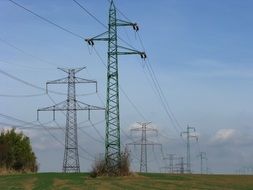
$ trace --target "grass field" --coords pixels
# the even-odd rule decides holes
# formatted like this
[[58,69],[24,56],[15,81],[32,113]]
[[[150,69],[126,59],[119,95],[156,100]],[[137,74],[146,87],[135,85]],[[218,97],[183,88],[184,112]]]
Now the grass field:
[[119,189],[134,190],[173,190],[253,190],[253,176],[239,176],[217,175],[177,175],[155,174],[138,175],[126,177],[105,177],[91,178],[86,174],[73,174],[51,173],[42,173],[40,174],[7,175],[3,176],[0,176],[0,190],[22,190],[20,189],[28,190],[32,189],[39,190],[49,190],[53,189],[60,190],[76,190],[80,189],[95,190],[97,189],[102,190],[115,190]]

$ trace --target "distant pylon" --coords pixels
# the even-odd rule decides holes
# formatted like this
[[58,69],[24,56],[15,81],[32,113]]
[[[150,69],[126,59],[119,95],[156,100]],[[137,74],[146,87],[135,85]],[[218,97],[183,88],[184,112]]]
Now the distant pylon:
[[90,110],[104,110],[104,108],[99,107],[86,104],[76,100],[76,89],[75,87],[76,83],[95,83],[97,86],[97,82],[92,80],[83,79],[75,76],[75,74],[84,69],[86,67],[81,67],[83,68],[72,69],[58,68],[69,75],[68,77],[48,82],[45,84],[68,84],[67,100],[49,107],[37,109],[37,116],[39,119],[39,111],[53,111],[53,119],[55,119],[55,111],[66,111],[66,125],[65,142],[65,146],[63,164],[63,173],[70,172],[76,172],[76,173],[80,172],[79,156],[78,151],[78,147],[77,124],[77,115],[76,111],[83,110],[88,110],[88,117],[90,120]]
[[168,156],[163,158],[165,160],[169,160],[169,165],[163,168],[168,169],[169,173],[174,173],[174,164],[175,154],[168,154]]
[[[199,158],[200,156],[200,162],[201,170],[201,174],[205,173],[204,172],[204,168],[203,165],[204,163],[203,162],[204,160],[207,161],[207,157],[206,152],[200,152],[198,156]],[[207,169],[207,165],[206,163],[206,167]]]
[[190,173],[191,173],[191,160],[190,145],[190,139],[193,138],[197,140],[198,142],[198,137],[195,135],[190,134],[193,132],[191,131],[195,132],[197,130],[193,127],[189,127],[191,126],[187,125],[187,131],[181,133],[181,137],[182,136],[185,134],[186,134],[187,140],[187,172]]
[[140,172],[145,173],[147,173],[147,167],[148,169],[147,162],[147,146],[153,146],[157,145],[161,146],[161,144],[153,142],[149,140],[147,140],[147,132],[154,132],[158,133],[158,130],[151,127],[148,127],[148,124],[149,126],[151,122],[137,122],[137,125],[138,123],[140,127],[135,128],[131,129],[131,132],[141,132],[141,140],[126,144],[129,145],[139,145],[141,146],[141,150],[140,167]]
[[183,174],[185,173],[185,168],[184,170],[185,167],[184,166],[188,164],[184,162],[184,157],[179,157],[178,160],[179,160],[177,164],[176,165],[178,169],[178,173]]

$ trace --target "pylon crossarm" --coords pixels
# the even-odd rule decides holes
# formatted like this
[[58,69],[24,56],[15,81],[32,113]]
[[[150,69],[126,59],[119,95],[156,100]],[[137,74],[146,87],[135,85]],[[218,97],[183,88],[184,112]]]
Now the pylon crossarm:
[[127,143],[127,145],[138,145],[142,143],[141,141],[133,141],[135,142]]
[[188,127],[188,129],[192,129],[195,133],[196,129],[193,127]]
[[147,140],[144,142],[143,143],[140,139],[139,141],[135,141],[131,143],[126,144],[129,145],[148,145],[157,146],[161,146],[161,144],[153,142],[154,141]]
[[98,88],[97,82],[98,81],[85,79],[77,77],[75,79],[75,83],[87,83],[85,84],[90,83],[91,83],[95,84],[96,88],[96,92],[97,94]]
[[150,131],[158,133],[158,130],[153,128],[147,127],[146,126],[146,131]]
[[43,111],[63,111],[67,109],[67,101],[62,101],[64,102],[61,102],[52,106],[47,107],[43,108],[40,108],[37,110],[38,112]]
[[[149,131],[150,132],[154,132],[158,133],[158,130],[156,129],[151,128],[147,127],[144,129],[148,132]],[[140,127],[141,128],[134,128],[130,130],[132,132],[136,131],[140,131],[144,130]]]
[[188,132],[181,132],[180,135],[181,136],[185,135],[183,134],[188,134]]
[[46,82],[46,91],[48,91],[48,85],[51,84],[67,84],[68,82],[68,78],[66,77],[63,78],[51,81]]
[[132,55],[136,54],[140,55],[142,59],[146,59],[147,57],[146,53],[144,52],[143,52],[136,50],[128,48],[121,46],[117,46],[119,50],[121,49],[124,51],[118,51],[113,53],[113,54],[122,55]]
[[119,26],[132,26],[135,31],[138,31],[139,29],[139,27],[137,23],[130,22],[118,19],[117,18],[117,22],[116,25]]
[[142,128],[134,128],[130,130],[131,132],[134,131],[142,131]]
[[75,74],[86,68],[87,67],[82,67],[78,68],[74,68],[76,69],[68,68],[57,68],[60,70],[68,74],[71,72],[74,72]]
[[105,110],[105,108],[100,107],[91,105],[78,101],[76,101],[76,107],[71,109],[72,108],[68,108],[68,104],[67,101],[63,101],[63,102],[56,104],[55,105],[43,108],[40,108],[37,110],[38,112],[43,111],[59,111],[74,110],[78,110],[76,111],[81,110]]
[[196,138],[194,139],[198,140],[198,137],[195,135],[189,135],[190,138]]
[[107,41],[110,39],[106,36],[108,33],[108,31],[105,32],[94,37],[85,39],[85,40],[88,44],[89,45],[94,46],[94,41]]
[[135,122],[141,126],[142,126],[144,123],[146,127],[147,126],[151,124],[153,122],[144,122],[146,123],[140,122]]
[[48,95],[48,85],[51,84],[68,84],[68,78],[66,77],[64,78],[63,78],[51,81],[46,82],[46,92]]
[[76,101],[76,109],[79,110],[105,110],[105,108],[91,105],[78,101]]
[[96,85],[97,81],[93,80],[83,79],[84,78],[75,77],[75,83],[95,83]]
[[53,111],[53,120],[55,120],[55,111],[65,111],[67,107],[67,105],[66,101],[64,101],[55,105],[43,108],[41,108],[37,109],[37,120],[39,120],[39,112],[44,111]]

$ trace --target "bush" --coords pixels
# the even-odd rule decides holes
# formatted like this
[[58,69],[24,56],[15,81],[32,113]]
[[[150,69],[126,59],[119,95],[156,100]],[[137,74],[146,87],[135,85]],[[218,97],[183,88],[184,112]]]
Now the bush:
[[30,139],[22,133],[17,133],[14,128],[10,130],[6,130],[6,131],[2,130],[0,134],[0,167],[3,170],[23,172],[37,172],[38,168],[38,166],[35,155],[30,144]]
[[128,150],[126,148],[120,155],[120,159],[119,168],[117,167],[111,167],[112,164],[109,163],[108,162],[106,166],[106,162],[104,158],[99,158],[101,159],[96,160],[92,168],[92,170],[90,174],[91,177],[104,176],[113,176],[111,175],[118,176],[125,176],[130,175],[130,155]]

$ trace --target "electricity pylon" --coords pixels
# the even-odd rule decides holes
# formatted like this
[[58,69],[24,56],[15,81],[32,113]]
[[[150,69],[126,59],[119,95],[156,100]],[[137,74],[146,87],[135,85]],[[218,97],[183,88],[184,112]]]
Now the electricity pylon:
[[110,4],[109,13],[109,19],[108,30],[105,32],[92,38],[89,38],[85,40],[89,45],[93,46],[95,41],[108,41],[108,48],[107,79],[107,85],[106,108],[105,116],[106,124],[105,149],[105,157],[106,165],[108,173],[114,174],[116,170],[120,168],[120,156],[121,152],[120,147],[120,115],[119,96],[118,63],[118,55],[122,55],[139,54],[143,59],[147,58],[145,52],[141,52],[136,50],[121,46],[118,45],[118,27],[125,26],[132,26],[135,31],[139,30],[137,23],[134,23],[117,19],[117,10],[113,1],[111,0]]
[[[207,161],[207,157],[206,152],[200,152],[198,156],[199,158],[200,156],[201,173],[201,174],[205,173],[202,171],[204,171],[203,164],[203,160]],[[207,169],[207,166],[206,167]]]
[[184,162],[184,157],[178,157],[179,162],[175,165],[178,167],[178,173],[183,174],[184,174],[185,170],[184,168],[186,168],[184,166],[188,164]]
[[155,132],[157,135],[158,133],[157,129],[152,128],[147,126],[152,122],[136,122],[141,126],[136,128],[131,129],[131,132],[141,132],[141,140],[126,144],[129,145],[135,145],[133,146],[139,145],[141,146],[141,150],[140,167],[140,172],[148,173],[147,172],[147,146],[153,146],[157,145],[161,146],[161,144],[156,143],[149,140],[147,140],[147,132]]
[[169,173],[173,173],[174,171],[174,164],[175,154],[168,154],[168,156],[163,158],[165,160],[169,160],[169,165],[162,168],[165,168],[167,170],[168,168]]
[[193,127],[189,127],[191,126],[187,125],[187,131],[183,132],[181,132],[181,136],[184,136],[182,135],[186,134],[187,140],[187,172],[190,173],[191,173],[191,160],[190,145],[190,139],[193,138],[197,140],[195,141],[198,141],[198,137],[196,135],[192,135],[192,132],[194,132],[197,130]]
[[37,116],[39,120],[39,111],[53,111],[53,118],[55,121],[55,111],[66,111],[66,125],[65,142],[65,146],[63,164],[63,173],[70,172],[80,172],[79,156],[78,151],[78,147],[77,124],[77,115],[76,111],[84,110],[88,110],[88,117],[90,120],[90,110],[104,110],[104,108],[99,107],[90,105],[76,100],[76,83],[93,83],[97,85],[97,82],[93,80],[83,79],[75,76],[75,74],[84,69],[85,67],[74,69],[58,68],[69,75],[67,77],[52,81],[47,82],[46,85],[53,84],[68,84],[67,100],[49,107],[41,108],[37,110]]

